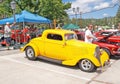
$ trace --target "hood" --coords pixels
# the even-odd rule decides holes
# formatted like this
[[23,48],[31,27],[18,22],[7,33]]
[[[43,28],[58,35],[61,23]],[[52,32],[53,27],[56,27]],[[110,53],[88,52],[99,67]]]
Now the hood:
[[85,41],[75,40],[70,40],[66,41],[67,45],[73,46],[77,46],[74,48],[79,48],[79,52],[82,51],[84,52],[81,54],[86,54],[86,52],[89,53],[93,52],[93,54],[97,45],[95,44],[89,43],[83,42]]
[[87,43],[83,41],[76,40],[71,42],[75,45],[78,44],[85,46],[87,45],[88,46],[95,46],[95,45],[91,43]]
[[106,36],[104,36],[103,38],[96,40],[99,42],[103,40],[105,40],[114,35],[115,33],[115,32],[110,34]]

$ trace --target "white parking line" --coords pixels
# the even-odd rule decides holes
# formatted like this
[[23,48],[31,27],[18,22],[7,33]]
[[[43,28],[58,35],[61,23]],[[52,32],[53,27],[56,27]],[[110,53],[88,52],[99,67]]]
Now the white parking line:
[[0,57],[0,59],[8,60],[9,61],[17,63],[22,64],[33,67],[42,69],[43,70],[44,70],[56,73],[68,76],[80,79],[88,81],[92,80],[91,79],[84,77],[79,77],[81,76],[71,74],[58,71],[50,69],[49,67],[49,69],[45,68],[44,68],[37,66],[27,63],[16,60],[11,58],[5,57]]

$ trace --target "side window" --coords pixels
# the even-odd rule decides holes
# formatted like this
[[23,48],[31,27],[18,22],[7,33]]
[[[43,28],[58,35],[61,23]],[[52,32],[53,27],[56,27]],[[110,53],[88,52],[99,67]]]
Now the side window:
[[49,39],[53,39],[53,34],[48,34],[47,37]]
[[48,34],[47,37],[48,39],[59,40],[63,40],[61,35],[55,34]]
[[84,38],[81,34],[77,34],[78,40],[84,40]]

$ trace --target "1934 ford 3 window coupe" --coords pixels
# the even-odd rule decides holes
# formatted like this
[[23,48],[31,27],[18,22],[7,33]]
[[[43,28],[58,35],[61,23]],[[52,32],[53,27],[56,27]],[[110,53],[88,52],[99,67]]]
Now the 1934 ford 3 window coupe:
[[44,31],[41,37],[38,37],[33,39],[21,49],[21,51],[25,51],[26,57],[31,60],[36,60],[36,58],[39,58],[59,63],[63,65],[74,66],[77,64],[78,64],[79,68],[83,71],[87,72],[91,72],[95,71],[98,67],[102,67],[103,66],[107,63],[109,62],[109,57],[105,51],[101,50],[100,50],[99,46],[98,46],[94,44],[87,43],[77,40],[77,38],[76,34],[72,31],[60,29],[49,29]]

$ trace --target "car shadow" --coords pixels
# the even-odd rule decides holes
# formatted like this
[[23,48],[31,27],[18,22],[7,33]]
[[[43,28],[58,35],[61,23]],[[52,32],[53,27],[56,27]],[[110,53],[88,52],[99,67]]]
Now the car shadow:
[[55,62],[49,61],[42,59],[38,59],[35,61],[45,62],[43,63],[52,64],[53,65],[62,67],[67,68],[78,70],[79,69],[80,70],[77,64],[74,66],[69,66],[60,64]]
[[[47,64],[51,64],[51,65],[59,66],[59,67],[68,68],[68,69],[80,70],[81,72],[82,70],[81,71],[77,63],[75,66],[67,66],[67,65],[63,65],[58,63],[60,63],[52,62],[52,61],[48,61],[48,60],[40,59],[40,58],[37,58],[35,61],[42,62]],[[98,68],[95,72],[86,72],[86,73],[97,73],[99,74],[102,73],[103,71],[99,70]],[[27,59],[27,57],[25,57]],[[29,59],[28,59],[29,60]],[[83,72],[84,72],[84,71]]]

